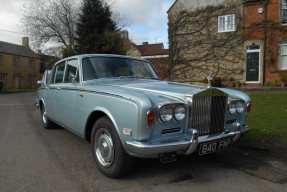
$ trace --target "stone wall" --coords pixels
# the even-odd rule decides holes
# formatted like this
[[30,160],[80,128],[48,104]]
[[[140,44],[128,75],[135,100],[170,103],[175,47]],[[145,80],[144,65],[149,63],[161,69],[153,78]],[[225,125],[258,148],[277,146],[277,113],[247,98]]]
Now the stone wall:
[[[173,81],[197,83],[204,82],[207,76],[214,76],[228,78],[232,77],[237,80],[243,81],[243,76],[244,56],[242,53],[244,48],[243,43],[242,21],[243,15],[243,7],[241,3],[236,3],[232,0],[227,1],[231,4],[216,4],[224,1],[207,1],[203,0],[200,5],[199,8],[195,9],[196,5],[190,5],[183,4],[182,11],[180,11],[180,0],[178,5],[173,7],[169,12],[169,40],[171,55],[171,80]],[[218,17],[224,15],[228,15],[230,14],[235,14],[236,28],[235,32],[226,32],[222,33],[218,32]],[[199,1],[184,1],[188,3]],[[189,11],[187,7],[193,7]]]

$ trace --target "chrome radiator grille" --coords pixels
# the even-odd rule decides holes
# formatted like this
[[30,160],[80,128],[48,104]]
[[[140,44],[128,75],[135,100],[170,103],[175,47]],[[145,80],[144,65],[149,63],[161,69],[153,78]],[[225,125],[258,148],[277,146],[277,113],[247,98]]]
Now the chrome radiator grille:
[[190,125],[191,128],[197,129],[199,135],[204,135],[222,132],[224,131],[225,121],[226,110],[227,100],[227,96],[202,96],[200,97],[194,97],[193,100],[191,108]]

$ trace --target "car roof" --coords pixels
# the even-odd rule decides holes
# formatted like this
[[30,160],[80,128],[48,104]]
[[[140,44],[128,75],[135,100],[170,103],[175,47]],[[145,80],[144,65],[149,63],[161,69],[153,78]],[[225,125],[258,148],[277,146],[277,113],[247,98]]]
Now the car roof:
[[124,55],[108,54],[79,54],[81,55],[77,55],[62,59],[61,61],[64,60],[70,59],[77,58],[81,59],[87,57],[108,57],[121,58],[134,59],[138,60],[147,61],[147,60],[141,58],[135,57]]

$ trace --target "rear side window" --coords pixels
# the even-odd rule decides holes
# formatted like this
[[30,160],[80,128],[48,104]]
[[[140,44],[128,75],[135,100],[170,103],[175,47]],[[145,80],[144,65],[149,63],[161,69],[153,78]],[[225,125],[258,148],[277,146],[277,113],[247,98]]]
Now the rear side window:
[[60,63],[56,66],[55,81],[55,83],[59,83],[63,82],[63,79],[65,67],[65,61],[64,61]]
[[72,59],[74,60],[69,60],[67,63],[66,71],[65,76],[64,82],[67,83],[72,83],[74,80],[74,78],[76,83],[77,81],[77,77],[76,79],[77,72],[78,60],[76,59]]

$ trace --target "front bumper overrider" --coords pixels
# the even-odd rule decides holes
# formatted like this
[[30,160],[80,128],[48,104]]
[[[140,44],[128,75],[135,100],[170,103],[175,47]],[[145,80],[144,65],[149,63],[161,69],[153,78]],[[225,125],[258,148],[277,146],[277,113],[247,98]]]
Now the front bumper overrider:
[[126,141],[125,146],[127,151],[133,154],[137,154],[141,156],[147,156],[151,155],[167,153],[174,152],[182,152],[187,155],[192,153],[196,151],[198,146],[198,144],[215,140],[231,137],[233,138],[233,142],[237,141],[242,133],[248,132],[251,128],[250,126],[242,126],[242,127],[237,130],[239,131],[228,132],[224,132],[218,135],[214,136],[203,136],[199,137],[196,129],[190,129],[188,130],[192,137],[189,141],[187,140],[178,141],[174,142],[154,144],[144,143],[146,142],[130,141]]

